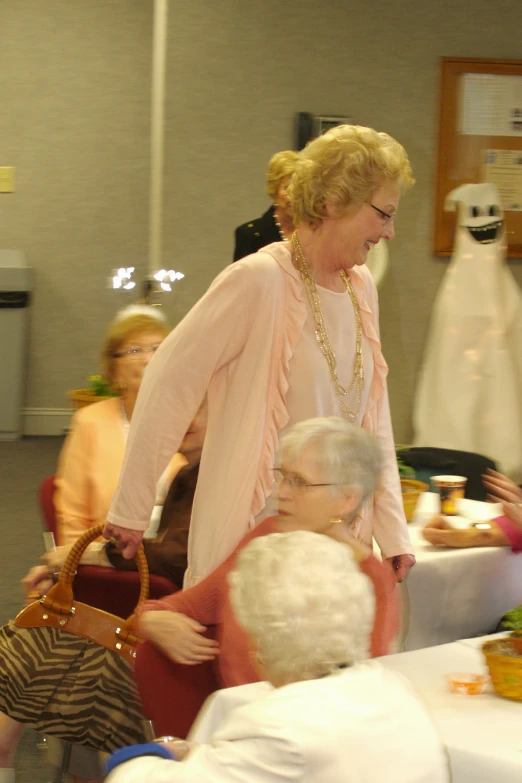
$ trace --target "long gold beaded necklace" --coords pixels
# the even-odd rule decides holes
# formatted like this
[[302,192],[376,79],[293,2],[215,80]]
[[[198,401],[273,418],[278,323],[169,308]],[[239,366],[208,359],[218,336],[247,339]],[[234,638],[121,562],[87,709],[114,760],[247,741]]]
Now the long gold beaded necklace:
[[[360,412],[364,385],[364,370],[362,348],[362,326],[359,305],[350,281],[344,270],[340,270],[340,276],[345,284],[353,305],[356,323],[356,343],[353,376],[350,386],[346,388],[340,384],[337,373],[337,361],[330,344],[323,317],[320,300],[315,281],[306,262],[296,231],[292,236],[292,244],[301,277],[307,294],[315,324],[315,333],[321,350],[327,361],[334,390],[338,400],[342,416],[354,420],[358,418]],[[344,399],[355,387],[357,388],[356,409],[352,411],[346,404]]]

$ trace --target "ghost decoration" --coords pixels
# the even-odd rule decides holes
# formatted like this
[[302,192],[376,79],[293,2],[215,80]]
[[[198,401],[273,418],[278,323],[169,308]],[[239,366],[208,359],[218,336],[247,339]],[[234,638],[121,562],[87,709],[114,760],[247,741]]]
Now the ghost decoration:
[[444,209],[459,211],[453,255],[435,300],[427,343],[414,403],[414,445],[455,449],[482,454],[493,459],[501,470],[517,481],[522,481],[522,295],[505,261],[506,246],[504,216],[497,187],[491,183],[462,185],[448,194]]

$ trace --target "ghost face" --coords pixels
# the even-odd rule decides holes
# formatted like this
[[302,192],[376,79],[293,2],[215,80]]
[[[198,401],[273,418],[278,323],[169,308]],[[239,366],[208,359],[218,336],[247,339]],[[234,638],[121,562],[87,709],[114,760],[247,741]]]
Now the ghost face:
[[484,205],[471,205],[467,207],[467,213],[465,225],[472,239],[481,244],[488,244],[497,241],[501,234],[503,225],[502,211],[499,205],[494,204]]
[[504,223],[503,211],[498,190],[496,186],[490,183],[482,183],[480,184],[468,184],[460,186],[448,194],[445,201],[445,210],[454,210],[458,204],[459,225],[467,231],[472,240],[480,244],[491,244],[502,238]]

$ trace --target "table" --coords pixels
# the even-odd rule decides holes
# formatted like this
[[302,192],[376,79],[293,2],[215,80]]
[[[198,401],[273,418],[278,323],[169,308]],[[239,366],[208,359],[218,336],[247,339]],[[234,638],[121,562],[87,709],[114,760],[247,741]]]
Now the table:
[[[452,783],[519,783],[522,779],[522,704],[498,697],[492,689],[479,696],[466,696],[449,693],[446,680],[447,674],[460,671],[483,673],[487,672],[481,649],[485,637],[459,641],[426,649],[392,655],[378,659],[382,665],[405,676],[410,682],[430,713],[448,753]],[[272,689],[268,683],[263,682],[217,692],[208,699],[190,732],[189,741],[208,743],[213,735],[233,709],[262,697]]]
[[379,659],[384,666],[402,674],[410,681],[427,707],[437,727],[448,752],[453,783],[519,783],[522,779],[522,702],[515,702],[497,696],[492,689],[479,696],[467,696],[449,693],[446,682],[446,674],[460,671],[480,673],[488,673],[480,647],[486,638],[463,640],[431,648],[387,656]]
[[[402,643],[403,650],[409,651],[446,643],[467,637],[478,636],[493,631],[502,615],[522,602],[522,556],[514,555],[508,547],[448,549],[433,546],[421,537],[421,527],[436,510],[437,496],[429,492],[422,495],[409,528],[417,564],[411,571],[402,592],[404,605]],[[463,500],[458,511],[463,516],[452,518],[457,526],[468,526],[472,520],[489,519],[502,513],[498,506],[471,500]]]

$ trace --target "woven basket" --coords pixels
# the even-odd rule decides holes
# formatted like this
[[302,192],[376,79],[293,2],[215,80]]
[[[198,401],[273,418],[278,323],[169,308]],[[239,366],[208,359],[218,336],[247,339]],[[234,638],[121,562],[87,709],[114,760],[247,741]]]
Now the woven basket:
[[495,690],[500,696],[517,701],[522,701],[522,655],[518,654],[513,656],[501,653],[500,645],[510,648],[517,653],[514,641],[511,637],[503,637],[485,643],[482,648]]
[[401,483],[403,503],[405,513],[407,522],[411,522],[420,494],[428,490],[428,485],[421,481],[410,479],[401,479]]

